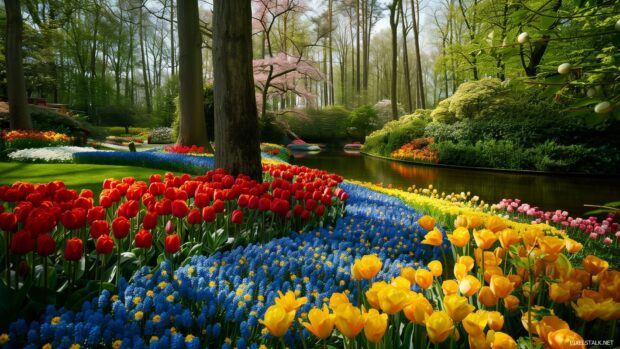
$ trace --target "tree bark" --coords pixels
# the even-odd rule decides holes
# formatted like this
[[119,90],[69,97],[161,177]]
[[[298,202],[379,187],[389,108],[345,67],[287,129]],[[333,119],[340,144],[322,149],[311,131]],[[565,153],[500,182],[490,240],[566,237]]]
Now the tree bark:
[[329,32],[329,42],[328,46],[329,54],[329,70],[330,92],[330,105],[334,105],[335,103],[334,83],[333,62],[333,42],[332,38],[333,34],[333,0],[329,0],[328,5],[328,10]]
[[257,112],[252,64],[251,2],[246,0],[215,0],[213,15],[213,57],[214,79],[215,134],[216,150],[215,154],[216,166],[224,169],[234,175],[242,173],[258,181],[262,181],[262,173]]
[[407,38],[407,30],[405,20],[405,15],[402,0],[399,5],[399,10],[402,18],[401,25],[402,34],[403,40],[403,63],[405,82],[405,89],[408,105],[408,112],[413,112],[413,107],[411,89],[411,81],[410,74],[408,53]]
[[360,71],[360,60],[361,56],[360,43],[360,1],[362,0],[356,0],[356,89],[358,101],[360,96],[359,95],[361,90]]
[[398,34],[397,29],[399,17],[398,8],[400,0],[393,0],[390,6],[389,4],[390,18],[391,38],[392,54],[391,61],[392,65],[391,86],[391,105],[392,117],[395,121],[398,119],[397,100],[397,64]]
[[202,42],[199,28],[198,5],[197,0],[177,1],[179,57],[179,109],[180,115],[179,132],[177,144],[188,146],[194,145],[201,146],[211,149],[207,134],[207,130],[204,115],[201,46]]
[[419,4],[418,0],[411,0],[412,8],[412,16],[413,22],[412,22],[414,34],[414,39],[416,59],[417,87],[417,93],[418,101],[417,105],[424,110],[426,107],[423,75],[421,65],[421,58],[419,44]]
[[[138,23],[140,46],[142,65],[143,80],[147,111],[148,115],[152,113],[152,107],[150,87],[150,82],[148,66],[145,49],[145,40],[143,20],[143,10],[141,6],[138,10],[139,10],[139,23]],[[196,26],[198,26],[198,22],[196,22]],[[186,2],[192,2],[191,0]],[[180,2],[185,2],[184,0]],[[201,72],[201,69],[198,71]],[[198,28],[195,30],[199,30]]]
[[32,121],[29,113],[22,59],[22,35],[23,25],[20,2],[19,0],[5,0],[6,20],[7,29],[6,46],[7,89],[10,113],[10,127],[14,130],[19,129],[24,130],[28,130],[32,129]]

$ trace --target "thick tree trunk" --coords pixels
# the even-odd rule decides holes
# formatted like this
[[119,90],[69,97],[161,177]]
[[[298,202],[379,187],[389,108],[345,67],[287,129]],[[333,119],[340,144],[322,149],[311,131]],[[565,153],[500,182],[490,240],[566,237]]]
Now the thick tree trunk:
[[[148,64],[145,51],[145,40],[143,20],[143,12],[142,8],[139,8],[139,24],[138,22],[139,30],[140,48],[141,54],[142,68],[144,88],[146,103],[147,111],[148,115],[152,113],[152,107],[150,87],[150,81],[148,68]],[[196,26],[198,26],[198,22],[196,22]],[[191,3],[193,1],[186,1]],[[200,73],[202,68],[198,72]],[[199,31],[198,27],[196,30]],[[180,2],[185,2],[184,0]]]
[[29,113],[23,68],[22,55],[22,30],[23,26],[20,2],[19,0],[5,0],[6,20],[7,29],[6,46],[7,89],[10,113],[10,126],[13,130],[17,129],[28,130],[32,129],[32,121]]
[[202,71],[201,38],[199,27],[198,7],[197,0],[177,1],[179,57],[179,109],[180,115],[179,132],[177,144],[189,146],[193,145],[204,146],[211,150],[208,140],[206,124],[204,116]]
[[223,168],[233,175],[243,173],[258,181],[262,181],[262,173],[257,112],[252,64],[251,2],[246,0],[215,0],[213,18],[213,52],[215,120],[216,166]]

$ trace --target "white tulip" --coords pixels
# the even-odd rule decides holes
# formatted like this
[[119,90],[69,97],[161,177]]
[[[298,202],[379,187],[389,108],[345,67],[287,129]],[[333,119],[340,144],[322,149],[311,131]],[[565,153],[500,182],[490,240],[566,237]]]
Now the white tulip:
[[517,39],[518,43],[523,44],[528,42],[529,40],[529,34],[527,32],[523,32],[521,33],[520,33]]
[[560,65],[559,65],[557,70],[559,74],[565,75],[570,73],[572,67],[570,63],[564,63]]
[[607,101],[604,101],[597,104],[594,109],[595,113],[602,114],[608,113],[608,112],[612,111],[612,107],[611,103]]

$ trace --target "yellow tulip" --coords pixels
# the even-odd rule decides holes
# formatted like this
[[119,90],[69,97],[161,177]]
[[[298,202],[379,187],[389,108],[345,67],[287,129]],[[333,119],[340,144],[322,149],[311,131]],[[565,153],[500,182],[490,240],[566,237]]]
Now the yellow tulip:
[[[501,332],[488,331],[492,334],[487,333],[487,342],[490,342],[490,347],[494,349],[516,349],[518,348],[517,344],[513,338],[509,335],[505,333]],[[491,340],[488,338],[491,337]]]
[[480,281],[475,277],[471,275],[468,275],[461,279],[459,285],[459,289],[462,295],[466,296],[464,297],[469,297],[473,295],[480,289],[481,285]]
[[490,284],[490,282],[493,276],[504,276],[503,273],[503,269],[498,266],[491,265],[487,265],[484,270],[484,281]]
[[459,287],[458,283],[454,280],[444,280],[442,284],[442,288],[444,295],[449,295],[456,294],[458,291]]
[[308,316],[309,323],[307,322],[300,323],[313,334],[317,337],[323,340],[329,337],[333,331],[334,325],[334,316],[330,314],[329,310],[324,303],[323,309],[313,308],[309,311]]
[[469,242],[470,238],[470,235],[469,230],[463,227],[457,227],[452,233],[447,235],[449,240],[453,245],[458,247],[462,247],[466,246]]
[[454,222],[454,226],[457,228],[467,228],[468,226],[468,222],[467,217],[463,215],[458,215]]
[[582,250],[584,245],[572,239],[566,237],[565,242],[565,247],[567,252],[573,254],[578,252]]
[[413,301],[403,309],[404,312],[407,319],[414,323],[419,324],[425,324],[425,318],[433,313],[433,308],[429,301],[421,294],[414,294]]
[[375,309],[370,309],[368,313],[365,316],[364,333],[369,342],[374,343],[378,343],[382,339],[387,328],[388,321],[388,317],[386,313],[381,314]]
[[259,319],[259,323],[263,324],[266,327],[270,334],[276,337],[282,337],[287,331],[291,325],[295,317],[295,310],[288,311],[282,306],[278,304],[274,304],[268,308],[264,315],[264,319]]
[[508,278],[514,286],[515,288],[519,288],[520,287],[522,283],[522,279],[520,275],[515,274],[511,274],[507,276]]
[[[542,306],[534,305],[529,310],[522,313],[521,320],[523,327],[534,335],[538,335],[537,329],[537,325],[540,319],[549,312],[546,308]],[[551,310],[551,314],[554,315],[553,310]]]
[[502,247],[506,249],[507,249],[512,245],[519,242],[521,238],[518,233],[515,230],[511,229],[504,229],[499,232],[498,233],[498,238]]
[[606,321],[612,321],[617,320],[620,316],[620,303],[616,302],[613,299],[609,298],[599,303],[599,319]]
[[489,349],[490,347],[491,346],[487,345],[487,341],[486,337],[484,333],[482,333],[474,336],[470,335],[469,334],[468,339],[469,349]]
[[613,270],[615,271],[607,271],[600,275],[599,282],[599,291],[603,297],[608,298],[613,298],[615,302],[620,302],[620,271]]
[[430,341],[436,344],[445,341],[452,332],[454,328],[454,324],[452,319],[446,312],[442,311],[438,311],[426,316],[425,323],[427,331]]
[[498,301],[498,298],[493,292],[489,286],[483,286],[480,290],[478,297],[479,302],[485,306],[488,307],[492,307],[496,305]]
[[517,309],[519,305],[520,301],[519,300],[516,296],[512,295],[510,295],[505,298],[504,299],[504,305],[506,309],[511,311]]
[[593,275],[597,275],[602,272],[607,270],[609,266],[608,262],[604,260],[592,255],[587,255],[583,260],[583,268],[588,272]]
[[576,349],[581,348],[586,349],[585,342],[582,337],[578,334],[574,332],[569,329],[562,329],[552,332],[547,336],[549,345],[553,349]]
[[425,269],[421,268],[420,268],[416,270],[415,279],[415,281],[418,286],[423,289],[428,289],[432,284],[433,278],[433,274],[429,271]]
[[275,303],[283,307],[287,311],[295,311],[307,302],[307,297],[303,297],[297,298],[294,292],[289,290],[284,294],[280,291],[278,291],[279,297],[275,297]]
[[464,297],[456,295],[444,296],[444,306],[445,310],[454,321],[461,321],[470,313],[476,308],[473,305],[469,304],[468,299]]
[[582,298],[577,299],[577,301],[571,304],[577,316],[578,317],[586,321],[591,321],[599,317],[600,313],[600,309],[598,304],[594,300],[590,298],[586,298],[582,297]]
[[351,304],[341,304],[334,309],[335,319],[335,326],[342,334],[348,338],[353,338],[359,334],[364,327],[364,318],[362,313],[359,308],[356,307]]
[[456,279],[459,280],[463,279],[466,276],[468,272],[467,267],[465,264],[458,262],[456,263],[455,263],[453,271]]
[[468,334],[474,336],[482,334],[485,327],[486,327],[488,320],[488,314],[482,310],[476,311],[478,312],[468,314],[463,320],[462,323],[465,330]]
[[[368,291],[366,291],[365,295],[368,302],[373,308],[379,309],[380,307],[378,295],[381,290],[388,287],[389,286],[386,282],[382,281],[378,281],[380,282],[374,282],[371,286]],[[331,309],[334,309],[333,305]]]
[[404,307],[412,302],[412,291],[406,291],[396,287],[389,285],[381,289],[377,294],[379,305],[382,311],[390,315],[401,311]]
[[[588,272],[582,269],[578,268],[572,268],[568,273],[566,279],[581,283],[582,287],[586,288],[590,287],[592,279],[592,275]],[[600,279],[599,290],[603,290],[603,278]],[[620,272],[614,272],[619,274],[620,277]],[[619,281],[619,287],[620,285],[620,278]],[[620,290],[620,288],[617,289]]]
[[426,215],[424,215],[417,220],[417,222],[424,230],[429,231],[434,227],[436,222],[434,218],[430,216]]
[[558,254],[565,248],[565,244],[564,240],[559,238],[555,236],[550,236],[548,235],[543,237],[538,240],[541,251],[546,254],[542,259],[546,262],[549,263],[555,262],[558,257]]
[[547,343],[548,341],[548,335],[552,332],[561,329],[569,329],[568,323],[556,316],[544,316],[541,320],[536,323],[536,331],[542,340]]
[[498,331],[502,329],[504,324],[504,317],[500,312],[496,311],[491,311],[487,313],[488,315],[488,325],[491,330]]
[[402,268],[401,271],[400,275],[408,280],[409,280],[410,283],[415,283],[415,269],[411,267],[404,267],[406,268]]
[[431,272],[434,277],[436,277],[441,276],[443,271],[442,264],[440,261],[434,260],[430,262],[427,265]]
[[352,270],[356,270],[359,277],[367,280],[371,280],[382,268],[382,262],[378,256],[374,255],[365,255],[360,259],[355,261],[354,265]]
[[564,283],[552,283],[549,288],[549,297],[556,303],[564,303],[570,300],[571,296],[570,288]]
[[424,240],[421,241],[422,244],[425,244],[435,246],[441,246],[441,245],[443,241],[443,236],[441,232],[435,227],[432,231],[430,231],[424,236]]
[[488,218],[487,219],[485,223],[485,228],[495,233],[502,230],[506,229],[507,227],[503,219],[495,215],[493,215]]
[[471,215],[467,216],[467,227],[471,229],[475,229],[479,227],[482,223],[482,219],[481,218],[477,216],[476,216]]
[[491,289],[495,295],[499,298],[505,298],[512,293],[514,287],[512,283],[508,278],[503,276],[493,275],[490,280],[490,285]]
[[342,304],[349,304],[350,302],[347,296],[343,293],[333,293],[330,298],[329,303],[331,309],[335,309],[338,306]]
[[486,229],[480,230],[474,230],[473,236],[477,246],[483,250],[489,249],[497,240],[497,235],[493,231]]
[[398,276],[393,278],[390,284],[392,286],[406,291],[410,291],[412,283],[407,279],[401,276]]

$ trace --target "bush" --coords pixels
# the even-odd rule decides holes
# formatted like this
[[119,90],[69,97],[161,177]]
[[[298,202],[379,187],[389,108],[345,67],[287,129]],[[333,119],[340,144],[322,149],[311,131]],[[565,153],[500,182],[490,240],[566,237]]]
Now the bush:
[[[387,123],[394,120],[392,116],[391,100],[385,99],[376,103],[373,107],[377,114],[378,122],[378,127],[382,127]],[[397,102],[397,115],[399,118],[405,115],[405,111],[401,104]]]
[[175,139],[174,133],[172,128],[168,127],[158,127],[150,130],[148,138],[148,142],[151,144],[162,144],[173,143]]
[[352,111],[349,115],[348,120],[349,128],[351,131],[351,133],[361,138],[365,138],[369,131],[373,131],[379,127],[378,120],[377,112],[369,105],[365,105],[357,108]]
[[305,109],[301,111],[289,112],[284,115],[282,121],[287,124],[291,131],[303,139],[309,142],[341,142],[346,141],[349,137],[347,131],[349,110],[342,106],[333,106],[320,109]]
[[407,115],[402,117],[398,120],[388,122],[382,129],[372,132],[366,139],[364,145],[364,151],[375,155],[388,156],[394,151],[398,149],[405,144],[416,138],[422,137],[429,118],[430,111],[426,110],[416,110],[413,114]]
[[106,135],[113,136],[141,136],[149,133],[149,129],[141,127],[130,127],[126,130],[125,127],[102,127],[102,131],[106,133]]
[[31,106],[30,111],[33,124],[33,129],[40,131],[50,131],[65,134],[73,138],[74,145],[84,145],[86,142],[86,137],[101,139],[105,138],[105,134],[82,118],[78,116],[73,117],[61,114],[44,108]]

